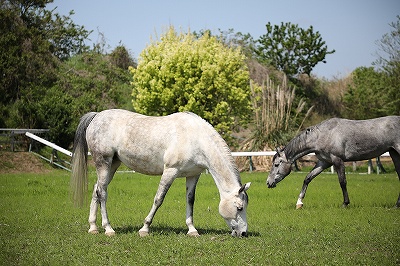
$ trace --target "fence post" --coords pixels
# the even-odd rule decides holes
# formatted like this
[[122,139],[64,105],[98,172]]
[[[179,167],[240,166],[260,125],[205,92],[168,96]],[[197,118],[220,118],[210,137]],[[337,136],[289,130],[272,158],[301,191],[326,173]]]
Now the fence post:
[[249,171],[252,172],[254,167],[253,165],[252,158],[251,156],[248,156],[249,162]]

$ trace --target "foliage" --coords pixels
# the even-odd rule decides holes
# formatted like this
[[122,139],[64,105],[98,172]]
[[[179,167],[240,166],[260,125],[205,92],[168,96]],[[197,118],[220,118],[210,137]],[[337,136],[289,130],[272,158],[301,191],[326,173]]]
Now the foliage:
[[379,42],[377,42],[380,52],[381,53],[377,52],[378,58],[374,63],[376,66],[380,66],[381,71],[382,71],[386,74],[385,79],[385,93],[387,94],[387,98],[390,99],[387,103],[387,109],[389,114],[400,115],[400,91],[399,87],[400,81],[400,15],[397,16],[397,21],[396,21],[389,24],[393,30],[389,33],[384,34]]
[[136,68],[138,66],[133,58],[129,53],[125,46],[121,45],[119,45],[111,52],[109,56],[110,58],[110,62],[117,67],[126,70],[130,67],[132,67]]
[[389,99],[388,88],[385,81],[387,77],[385,73],[379,71],[375,71],[373,67],[360,67],[352,72],[352,83],[350,83],[347,91],[344,96],[345,109],[344,114],[347,118],[354,119],[366,119],[389,115],[391,114],[390,108],[392,103],[398,102],[398,99]]
[[129,84],[131,77],[127,68],[123,69],[117,66],[112,63],[112,58],[95,52],[91,52],[75,56],[63,63],[60,68],[60,75],[57,82],[46,94],[40,102],[41,106],[38,110],[43,111],[42,116],[44,121],[42,127],[52,129],[49,138],[62,147],[67,147],[72,143],[74,134],[80,117],[85,113],[91,111],[99,111],[112,108],[118,108],[131,109],[130,100],[131,89]]
[[[72,207],[68,192],[69,172],[52,171],[46,174],[2,174],[0,190],[0,261],[5,265],[132,265],[291,265],[398,265],[400,258],[400,238],[398,226],[399,209],[392,208],[399,194],[397,174],[383,175],[348,175],[348,187],[352,203],[347,209],[341,207],[342,195],[336,176],[331,174],[321,174],[310,185],[303,210],[295,210],[294,205],[305,174],[293,173],[274,189],[267,189],[265,183],[266,173],[242,173],[243,182],[253,182],[248,192],[250,200],[248,209],[249,237],[241,239],[232,238],[228,227],[218,213],[219,193],[210,175],[202,175],[197,186],[194,219],[201,236],[197,238],[186,237],[185,212],[185,179],[177,179],[171,187],[162,206],[158,211],[153,222],[150,237],[140,238],[137,232],[149,210],[160,178],[136,174],[118,173],[108,188],[109,195],[107,204],[111,221],[117,233],[115,237],[108,237],[103,234],[93,235],[87,233],[88,208],[77,209]],[[94,183],[95,173],[90,173],[90,184]]]
[[288,86],[286,76],[284,76],[281,85],[277,85],[267,76],[265,81],[261,86],[255,83],[251,83],[252,99],[253,108],[255,116],[254,119],[255,123],[253,133],[245,143],[247,150],[261,150],[270,149],[276,146],[281,145],[289,141],[301,128],[304,121],[312,111],[313,107],[309,108],[306,114],[303,113],[307,103],[302,99],[300,99],[295,110],[293,107],[295,99],[295,89]]
[[71,18],[73,11],[67,16],[61,16],[53,10],[49,11],[44,8],[52,0],[40,0],[30,1],[9,0],[1,1],[0,17],[2,22],[0,26],[1,31],[0,40],[0,91],[3,96],[0,100],[0,127],[35,128],[51,128],[48,139],[67,149],[73,140],[74,133],[80,116],[89,111],[99,111],[104,109],[117,107],[131,109],[129,101],[130,93],[129,83],[131,79],[128,69],[129,64],[135,66],[134,61],[124,46],[120,45],[108,55],[90,51],[84,43],[90,33],[85,28],[74,23]]
[[259,45],[256,49],[256,53],[260,61],[270,64],[282,71],[290,77],[300,74],[305,74],[309,75],[314,67],[320,62],[326,63],[325,59],[326,55],[334,53],[335,50],[328,51],[328,48],[318,31],[314,32],[312,25],[307,29],[300,28],[297,24],[287,23],[281,23],[281,25],[272,25],[269,21],[266,25],[267,33],[263,35],[257,40]]
[[400,62],[400,15],[397,15],[397,21],[389,23],[389,25],[392,29],[392,31],[383,35],[381,39],[377,43],[379,50],[377,53],[378,59],[373,63],[376,65],[381,66],[385,69],[385,66],[389,66],[393,62]]
[[244,61],[244,56],[239,48],[227,48],[214,37],[206,33],[197,39],[192,33],[177,33],[172,27],[161,36],[159,41],[154,41],[141,53],[137,69],[131,68],[133,78],[133,106],[137,112],[149,115],[165,115],[180,111],[192,111],[210,122],[225,139],[229,139],[230,132],[235,124],[245,121],[248,117],[250,108],[248,71]]
[[40,106],[39,102],[48,89],[53,86],[57,79],[60,60],[65,59],[72,55],[87,50],[82,41],[90,34],[84,28],[72,23],[69,16],[60,16],[44,8],[46,4],[52,2],[51,0],[37,0],[33,1],[23,0],[5,0],[0,2],[0,29],[1,33],[0,38],[0,81],[1,105],[10,108],[0,108],[2,112],[0,126],[11,126],[16,124],[20,127],[34,128],[39,127],[40,119],[38,112]]

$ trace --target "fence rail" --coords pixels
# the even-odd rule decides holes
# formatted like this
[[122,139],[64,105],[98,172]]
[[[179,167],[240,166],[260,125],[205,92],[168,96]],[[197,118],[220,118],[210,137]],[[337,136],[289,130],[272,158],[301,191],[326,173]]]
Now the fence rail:
[[[21,136],[28,132],[37,134],[41,134],[49,132],[49,129],[27,129],[7,128],[0,128],[0,136],[5,137],[0,139],[0,144],[5,144],[10,145],[11,150],[12,152],[16,151],[16,149],[17,145],[22,144],[27,144],[26,140],[21,139]],[[25,149],[26,151],[26,146]]]

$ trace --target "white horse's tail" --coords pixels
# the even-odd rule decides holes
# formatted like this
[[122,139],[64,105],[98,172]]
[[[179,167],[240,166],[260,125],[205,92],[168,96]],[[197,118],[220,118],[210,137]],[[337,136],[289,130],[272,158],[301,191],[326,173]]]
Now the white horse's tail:
[[72,173],[70,181],[71,196],[73,201],[76,206],[82,207],[87,193],[88,187],[87,163],[88,147],[86,139],[86,130],[89,125],[94,117],[98,113],[91,112],[84,115],[81,119],[76,131],[75,135],[73,151],[72,160]]

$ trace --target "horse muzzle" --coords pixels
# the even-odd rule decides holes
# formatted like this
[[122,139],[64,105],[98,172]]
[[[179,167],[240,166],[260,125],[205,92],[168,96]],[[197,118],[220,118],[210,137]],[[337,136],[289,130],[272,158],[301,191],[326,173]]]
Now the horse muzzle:
[[270,182],[272,181],[267,180],[267,183],[266,181],[268,188],[272,188],[276,187],[276,182],[274,181]]

